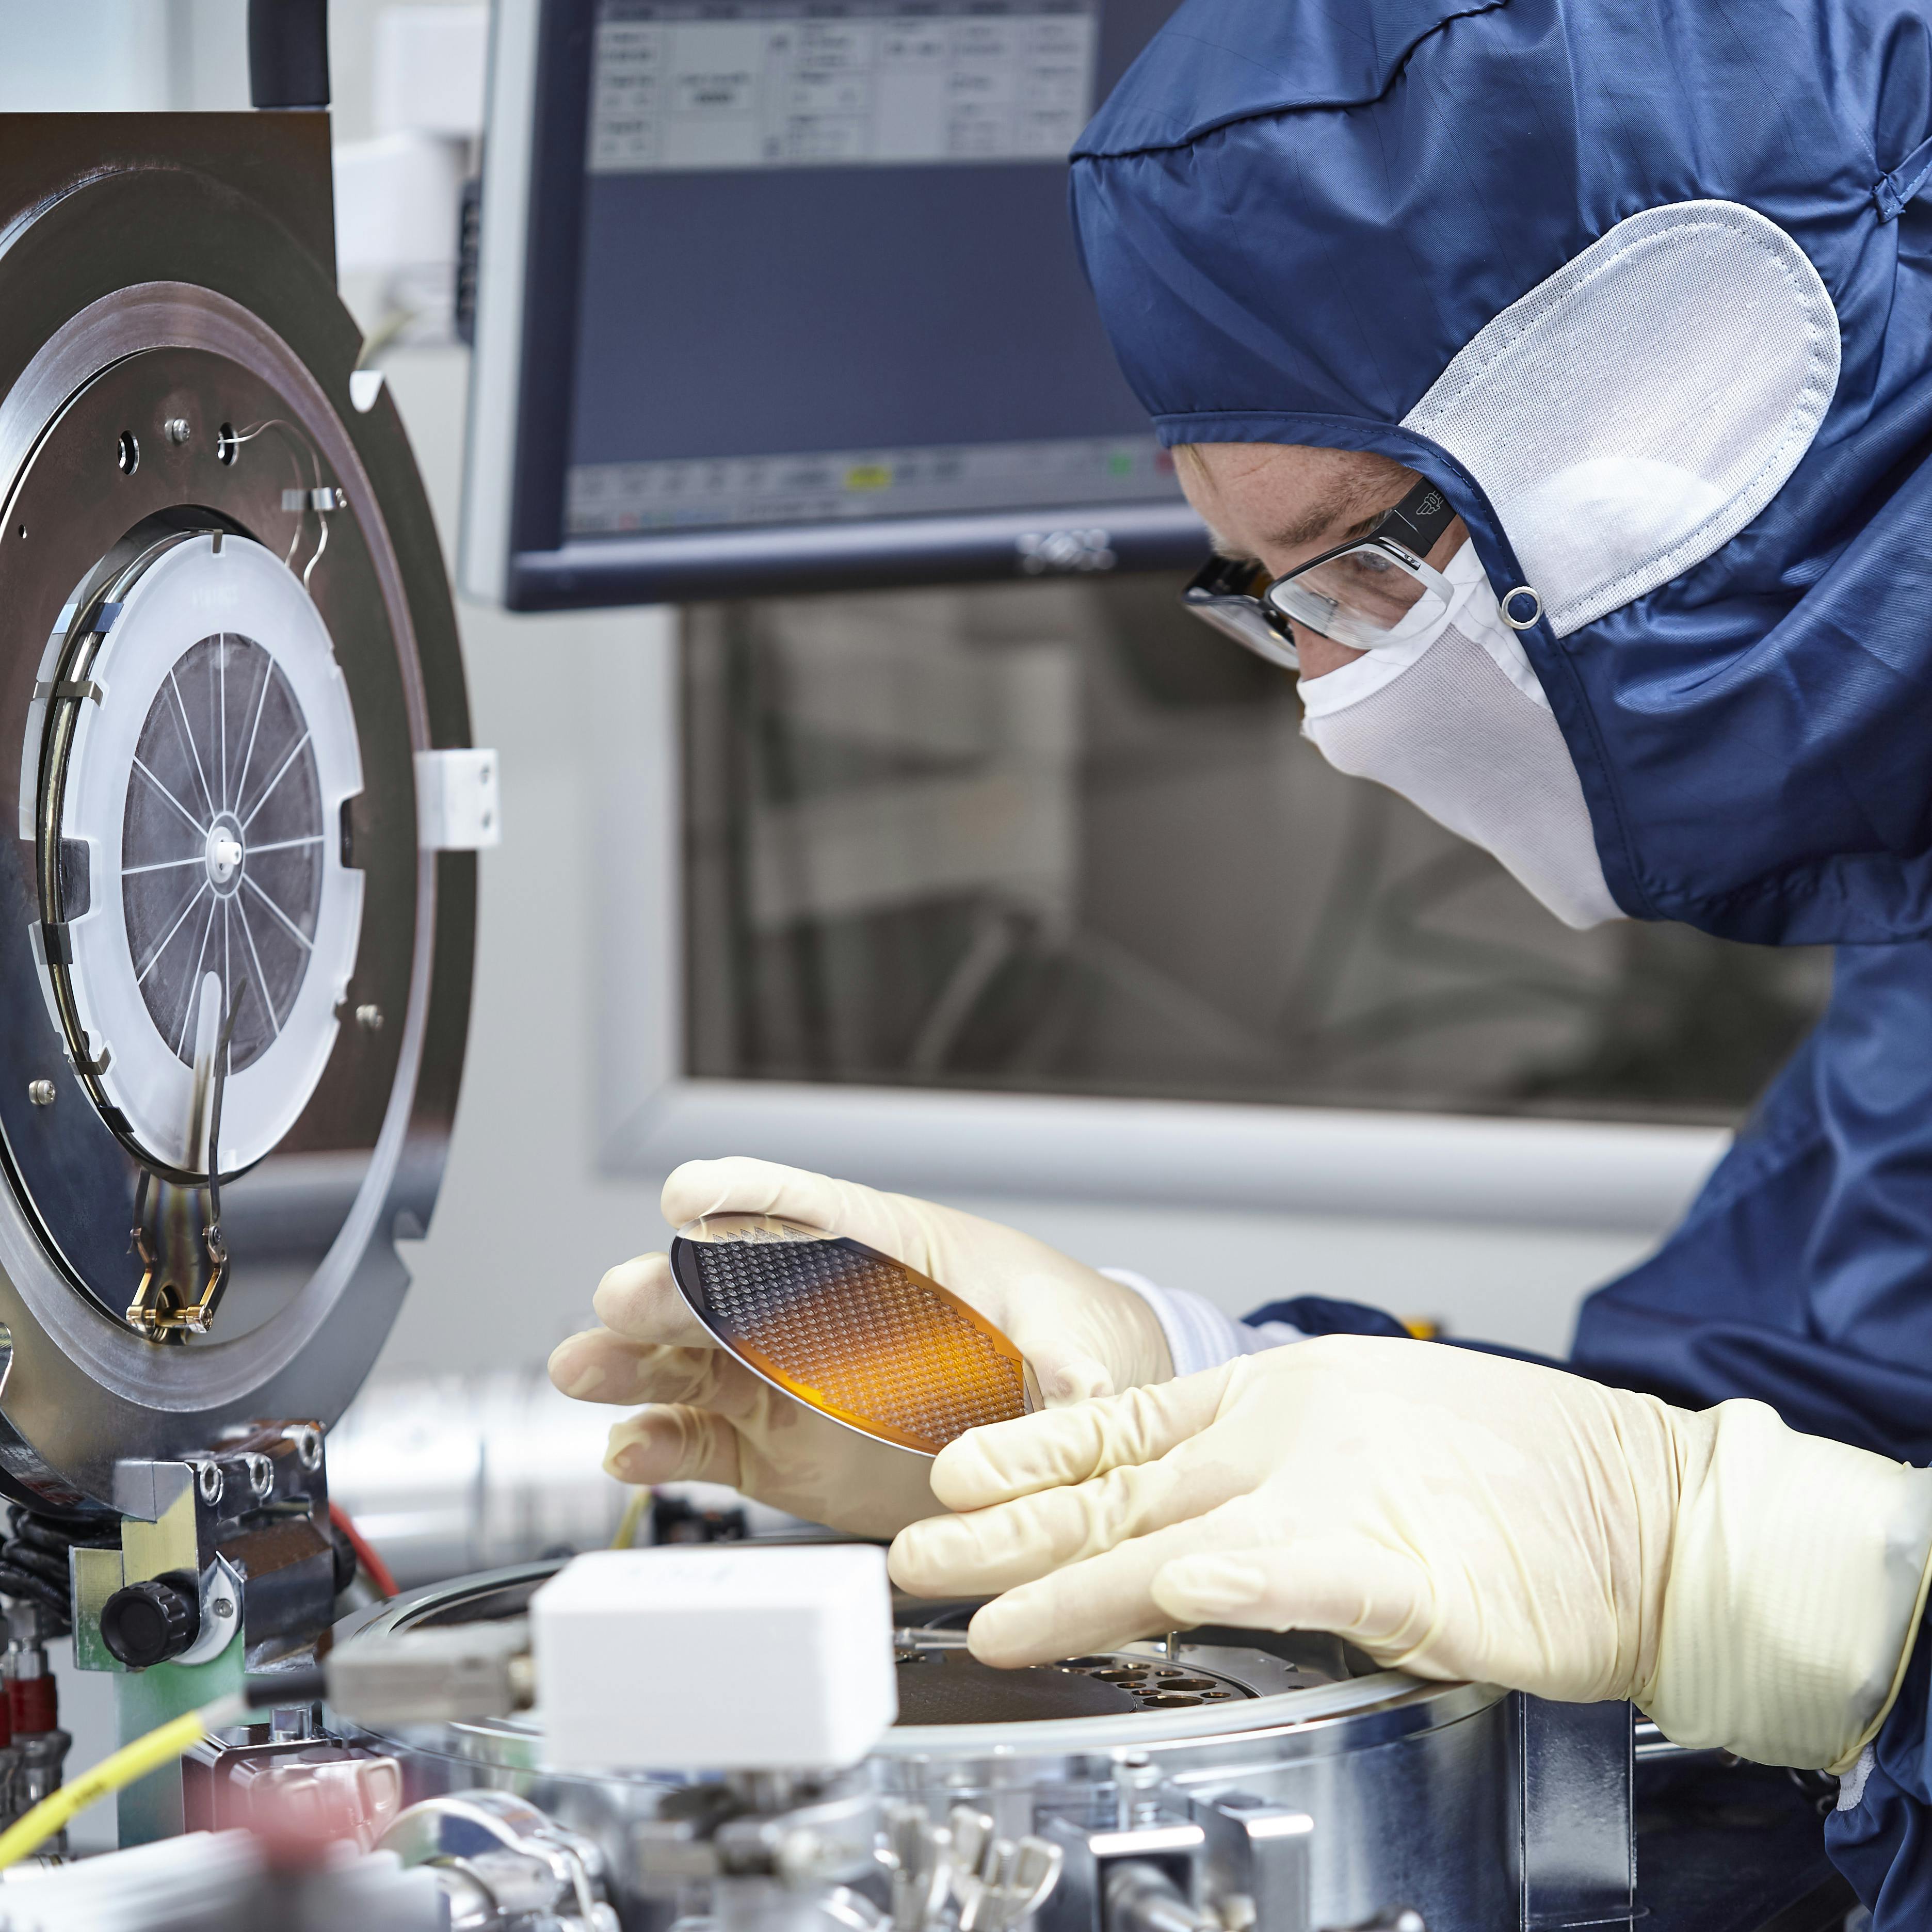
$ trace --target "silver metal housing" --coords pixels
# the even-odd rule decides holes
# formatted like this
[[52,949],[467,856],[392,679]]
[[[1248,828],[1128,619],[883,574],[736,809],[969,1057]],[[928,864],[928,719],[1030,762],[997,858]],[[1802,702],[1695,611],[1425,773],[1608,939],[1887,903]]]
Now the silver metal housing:
[[[1239,1812],[1300,1820],[1275,1881],[1288,1889],[1260,1912],[1263,1932],[1354,1926],[1400,1906],[1421,1910],[1431,1932],[1486,1932],[1523,1922],[1526,1889],[1520,1704],[1493,1687],[1427,1684],[1348,1656],[1333,1641],[1204,1630],[1183,1640],[1180,1664],[1257,1690],[1238,1702],[1041,1721],[896,1726],[855,1774],[857,1790],[920,1803],[936,1820],[960,1802],[986,1811],[1002,1835],[1043,1834],[1070,1846],[1064,1895],[1041,1917],[1050,1932],[1091,1932],[1102,1924],[1093,1868],[1130,1855],[1167,1864],[1198,1904],[1229,1886],[1226,1819]],[[700,1907],[670,1896],[652,1868],[652,1822],[690,1780],[672,1768],[606,1777],[556,1774],[542,1767],[541,1717],[531,1714],[496,1720],[365,1730],[361,1741],[400,1756],[410,1801],[479,1786],[512,1790],[603,1847],[626,1924],[656,1924]],[[556,1564],[546,1562],[455,1580],[341,1627],[336,1641],[516,1616]],[[1564,1856],[1588,1846],[1589,1808],[1574,1808]],[[1611,1850],[1622,1831],[1623,1895],[1628,1912],[1628,1816],[1610,1818]],[[940,1610],[933,1642],[946,1647],[948,1612]],[[1151,1645],[1135,1649],[1152,1663],[1164,1654]],[[1303,1688],[1275,1690],[1287,1675]]]
[[41,1508],[112,1507],[117,1459],[176,1460],[254,1418],[335,1419],[380,1348],[407,1281],[393,1240],[422,1231],[439,1184],[466,1033],[474,922],[474,859],[418,848],[413,756],[469,742],[469,722],[452,610],[430,514],[398,416],[378,381],[352,380],[362,339],[334,293],[327,117],[288,115],[16,116],[0,120],[0,593],[11,646],[0,661],[0,784],[33,800],[48,665],[132,544],[163,529],[227,530],[306,564],[326,525],[329,546],[308,580],[353,705],[364,781],[339,830],[367,896],[347,1005],[380,1010],[381,1028],[344,1024],[294,1128],[258,1167],[222,1190],[233,1282],[214,1334],[169,1347],[142,1338],[124,1317],[138,1270],[128,1249],[136,1166],[44,1003],[33,844],[0,874],[0,1490]]

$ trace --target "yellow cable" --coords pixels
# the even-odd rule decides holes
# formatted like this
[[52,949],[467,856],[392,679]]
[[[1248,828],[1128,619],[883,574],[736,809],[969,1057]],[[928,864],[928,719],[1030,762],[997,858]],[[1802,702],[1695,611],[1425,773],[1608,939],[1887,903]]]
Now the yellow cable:
[[0,1834],[0,1871],[18,1862],[61,1830],[78,1812],[182,1755],[211,1732],[238,1721],[248,1707],[245,1697],[232,1694],[170,1720],[119,1749],[76,1779],[52,1793]]
[[652,1498],[652,1490],[648,1486],[635,1490],[626,1504],[610,1547],[625,1550],[632,1547],[644,1512]]

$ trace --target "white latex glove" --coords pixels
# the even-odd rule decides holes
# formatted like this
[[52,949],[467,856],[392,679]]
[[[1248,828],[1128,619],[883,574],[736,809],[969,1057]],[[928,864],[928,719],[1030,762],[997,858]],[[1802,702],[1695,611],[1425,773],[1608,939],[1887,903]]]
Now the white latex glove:
[[900,1586],[926,1595],[1006,1593],[974,1618],[970,1642],[982,1660],[1008,1666],[1106,1648],[1169,1628],[1208,1623],[1339,1633],[1380,1661],[1430,1678],[1483,1680],[1565,1701],[1633,1698],[1672,1739],[1774,1764],[1840,1768],[1852,1760],[1890,1708],[1924,1603],[1932,1534],[1932,1474],[1786,1429],[1765,1405],[1738,1400],[1696,1414],[1552,1370],[1444,1346],[1336,1336],[1299,1343],[1124,1396],[969,1432],[935,1460],[934,1492],[958,1515],[914,1526],[896,1540],[890,1567]]
[[[611,1270],[600,1283],[592,1305],[604,1327],[568,1339],[550,1357],[551,1378],[566,1394],[592,1401],[653,1404],[614,1428],[605,1467],[622,1480],[641,1484],[693,1479],[726,1484],[773,1506],[854,1533],[884,1535],[935,1510],[928,1459],[856,1433],[771,1388],[715,1343],[676,1290],[666,1255],[650,1252]],[[928,1276],[986,1316],[1022,1350],[1049,1406],[1121,1390],[1172,1374],[1160,1322],[1141,1296],[1029,1236],[964,1213],[769,1162],[733,1158],[688,1162],[671,1174],[662,1196],[664,1216],[675,1228],[704,1214],[724,1211],[773,1213],[857,1240]]]

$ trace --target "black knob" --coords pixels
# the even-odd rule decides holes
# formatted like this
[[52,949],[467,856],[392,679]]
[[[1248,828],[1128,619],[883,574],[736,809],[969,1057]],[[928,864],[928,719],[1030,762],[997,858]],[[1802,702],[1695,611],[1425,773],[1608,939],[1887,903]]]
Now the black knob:
[[132,1669],[145,1669],[180,1655],[194,1643],[199,1633],[200,1619],[197,1594],[194,1588],[163,1577],[128,1585],[110,1596],[99,1615],[100,1635],[106,1648],[118,1660]]

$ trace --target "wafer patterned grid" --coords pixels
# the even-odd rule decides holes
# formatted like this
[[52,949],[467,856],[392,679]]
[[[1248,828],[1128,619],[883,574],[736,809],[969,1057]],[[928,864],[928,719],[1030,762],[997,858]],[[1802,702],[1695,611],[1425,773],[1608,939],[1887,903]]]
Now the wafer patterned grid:
[[695,1241],[686,1244],[708,1303],[708,1321],[728,1340],[742,1343],[796,1392],[862,1426],[875,1423],[935,1451],[967,1430],[1024,1412],[1022,1363],[916,1274],[856,1242],[830,1239],[806,1241]]

